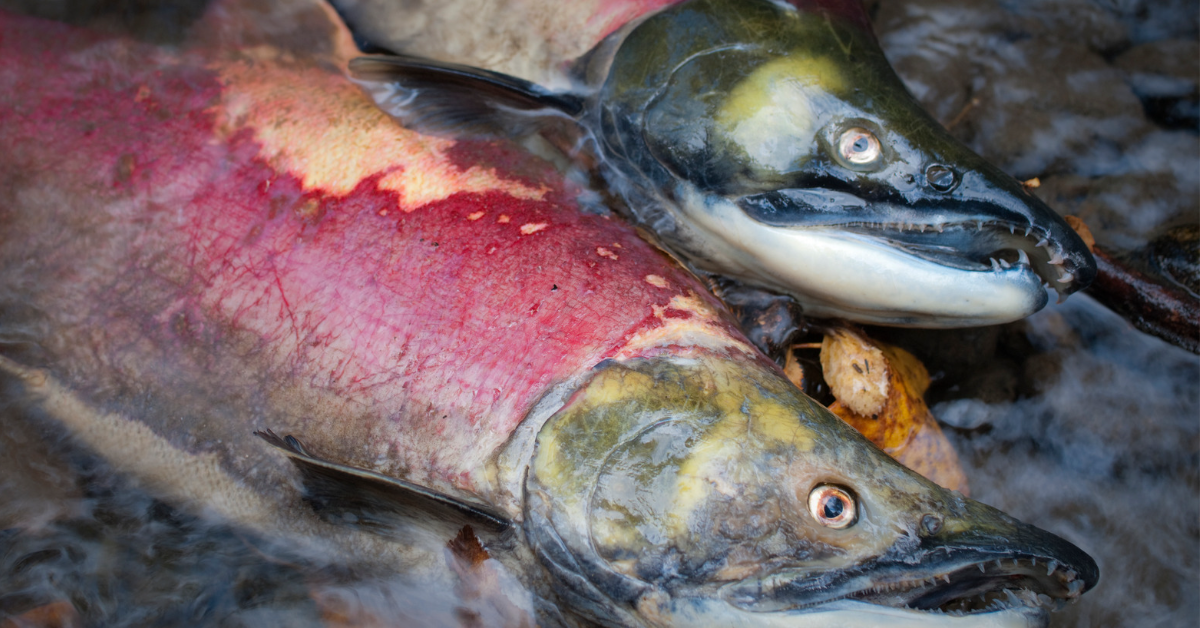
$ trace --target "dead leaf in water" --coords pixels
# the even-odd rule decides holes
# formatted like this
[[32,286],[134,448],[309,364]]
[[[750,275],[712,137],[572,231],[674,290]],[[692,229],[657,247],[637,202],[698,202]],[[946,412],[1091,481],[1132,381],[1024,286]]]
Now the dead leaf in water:
[[841,327],[827,334],[823,342],[820,357],[826,380],[836,400],[829,409],[898,461],[943,487],[969,494],[967,480],[956,453],[928,408],[923,397],[930,383],[929,373],[917,358],[903,349],[872,340],[859,331]]
[[0,621],[0,628],[77,628],[83,625],[77,612],[72,603],[66,600],[61,600],[40,606],[14,617]]

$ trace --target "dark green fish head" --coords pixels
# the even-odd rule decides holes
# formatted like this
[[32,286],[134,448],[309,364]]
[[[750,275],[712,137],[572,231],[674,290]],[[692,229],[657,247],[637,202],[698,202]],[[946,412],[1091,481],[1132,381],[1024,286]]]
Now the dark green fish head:
[[887,62],[857,1],[788,2],[692,0],[660,12],[612,39],[610,54],[596,54],[588,73],[607,76],[594,101],[593,124],[612,166],[622,174],[639,216],[695,266],[792,295],[812,314],[879,323],[918,326],[959,326],[1000,323],[1024,317],[1045,305],[1047,284],[1063,296],[1087,286],[1095,274],[1095,262],[1083,242],[1061,218],[1016,181],[957,141],[914,100]]
[[601,364],[585,386],[541,428],[525,486],[524,532],[558,594],[570,608],[604,625],[696,626],[1043,626],[1050,609],[1074,599],[1098,582],[1097,566],[1087,554],[1066,541],[932,483],[898,464],[841,421],[761,364],[743,359],[697,355]]

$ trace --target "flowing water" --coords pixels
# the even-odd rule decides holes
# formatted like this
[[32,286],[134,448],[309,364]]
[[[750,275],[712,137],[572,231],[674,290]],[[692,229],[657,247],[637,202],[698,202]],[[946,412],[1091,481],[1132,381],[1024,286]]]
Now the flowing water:
[[[1013,325],[953,332],[872,330],[921,356],[936,378],[930,397],[964,463],[974,497],[1070,540],[1097,558],[1102,574],[1098,588],[1053,618],[1059,626],[1193,626],[1200,617],[1200,359],[1143,333],[1082,295]],[[1165,225],[1200,223],[1200,143],[1197,138],[1200,6],[1189,0],[880,0],[870,3],[883,46],[911,89],[953,132],[1019,178],[1040,177],[1038,192],[1059,210],[1085,218],[1101,244],[1120,250],[1137,249]],[[273,541],[191,516],[155,499],[39,421],[38,411],[7,389],[0,392],[0,628],[31,609],[59,609],[68,622],[89,626],[287,626],[396,625],[495,625],[504,611],[443,581],[400,576],[377,578],[347,570]],[[0,306],[0,353],[15,356],[26,350],[19,303]],[[191,16],[185,11],[136,25],[167,40]],[[138,2],[116,2],[105,17],[118,24],[129,15],[145,15]],[[73,14],[80,3],[66,2],[24,4],[44,13]]]

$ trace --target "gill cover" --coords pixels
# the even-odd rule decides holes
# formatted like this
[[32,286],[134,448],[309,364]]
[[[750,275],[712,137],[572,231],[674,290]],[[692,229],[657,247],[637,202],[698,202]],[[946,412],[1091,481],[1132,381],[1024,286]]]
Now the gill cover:
[[615,170],[619,171],[634,212],[697,268],[734,277],[795,296],[812,315],[834,315],[867,322],[922,326],[952,326],[997,323],[1024,317],[1045,305],[1044,282],[1065,295],[1087,286],[1096,271],[1090,252],[1061,218],[1012,179],[956,141],[912,98],[883,56],[861,5],[853,0],[793,1],[692,0],[670,7],[613,38],[611,55],[596,54],[587,73],[605,78],[590,119]]
[[[841,421],[759,363],[704,355],[691,358],[650,359],[600,364],[590,381],[541,429],[526,484],[525,534],[560,596],[575,611],[605,625],[681,625],[720,624],[809,626],[870,624],[881,620],[907,626],[971,620],[1032,626],[1046,617],[1043,605],[1074,598],[1097,582],[1096,564],[1068,542],[935,485],[897,464]],[[937,609],[962,614],[962,618],[925,612]]]

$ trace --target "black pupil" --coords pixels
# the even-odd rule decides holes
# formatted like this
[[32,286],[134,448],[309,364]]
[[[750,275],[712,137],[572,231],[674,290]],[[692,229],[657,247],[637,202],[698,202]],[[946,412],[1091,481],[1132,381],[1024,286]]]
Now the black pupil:
[[844,509],[844,506],[841,498],[834,496],[826,498],[823,507],[823,513],[825,518],[832,519],[836,518],[841,515]]
[[854,152],[863,152],[868,149],[869,145],[868,139],[864,137],[860,137],[853,143],[852,148]]

